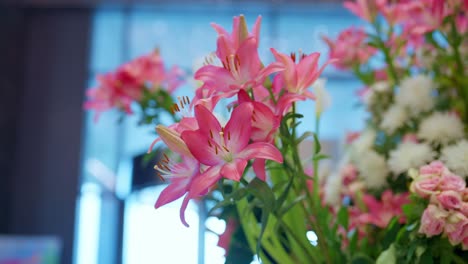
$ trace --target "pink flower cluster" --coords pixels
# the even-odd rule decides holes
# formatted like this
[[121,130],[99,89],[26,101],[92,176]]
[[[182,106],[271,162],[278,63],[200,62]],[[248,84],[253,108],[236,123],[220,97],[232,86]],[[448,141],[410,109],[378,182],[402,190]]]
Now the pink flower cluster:
[[429,237],[435,236],[441,234],[447,237],[452,245],[462,244],[463,250],[468,250],[468,191],[465,180],[449,171],[441,161],[435,161],[430,164],[423,166],[419,169],[419,173],[414,179],[410,187],[411,191],[421,197],[429,199],[429,204],[422,216],[419,232]]
[[115,71],[97,76],[98,86],[87,91],[88,100],[84,105],[85,109],[91,109],[97,112],[96,119],[100,113],[113,108],[117,108],[129,114],[132,114],[131,104],[142,99],[144,90],[147,89],[151,92],[159,89],[163,89],[170,93],[174,92],[183,82],[182,78],[184,74],[182,70],[176,66],[172,67],[170,70],[166,70],[162,59],[158,51],[151,53],[137,58],[118,67]]
[[[366,21],[379,28],[379,32],[386,26],[391,29],[385,31],[393,32],[383,39],[385,46],[389,49],[389,53],[400,61],[407,61],[411,52],[425,44],[424,35],[435,30],[445,30],[452,27],[445,22],[447,17],[451,17],[455,22],[455,27],[460,34],[465,34],[468,30],[468,1],[464,0],[423,0],[417,1],[399,0],[395,1],[385,0],[358,0],[354,1],[345,1],[344,6],[354,14]],[[339,69],[351,69],[368,62],[370,57],[374,56],[377,52],[373,45],[368,44],[372,39],[364,30],[351,27],[340,33],[335,41],[324,38],[330,49],[330,58],[340,58],[333,65]],[[414,63],[418,63],[417,59],[413,57]],[[386,25],[381,24],[384,19],[386,21]],[[377,32],[371,32],[374,36]],[[383,18],[379,20],[378,17]]]
[[377,49],[372,47],[367,44],[367,35],[363,29],[362,29],[352,27],[345,30],[340,33],[335,41],[332,40],[326,37],[323,38],[329,47],[330,52],[329,57],[332,58],[338,58],[333,64],[336,68],[341,69],[346,69],[351,68],[356,65],[365,64],[377,51]]
[[[244,16],[234,18],[233,29],[231,33],[217,25],[212,24],[218,34],[216,54],[222,66],[206,64],[195,73],[195,78],[204,84],[197,89],[194,100],[182,100],[180,107],[193,110],[194,114],[188,113],[177,123],[169,127],[158,125],[156,129],[161,139],[171,150],[179,155],[181,162],[173,163],[167,156],[156,168],[162,176],[171,179],[171,184],[162,192],[155,205],[156,209],[185,195],[180,212],[181,221],[188,226],[183,215],[189,201],[204,195],[222,178],[240,182],[250,160],[255,174],[261,180],[266,180],[265,161],[283,162],[283,156],[274,144],[274,138],[284,114],[290,110],[293,102],[300,100],[314,99],[314,95],[307,89],[316,81],[326,65],[318,67],[319,54],[302,55],[297,58],[293,53],[290,57],[271,48],[276,61],[266,66],[259,60],[258,49],[261,16],[255,23],[252,32],[248,31]],[[237,96],[237,100],[232,105],[234,109],[226,125],[222,125],[212,112],[221,99]]]

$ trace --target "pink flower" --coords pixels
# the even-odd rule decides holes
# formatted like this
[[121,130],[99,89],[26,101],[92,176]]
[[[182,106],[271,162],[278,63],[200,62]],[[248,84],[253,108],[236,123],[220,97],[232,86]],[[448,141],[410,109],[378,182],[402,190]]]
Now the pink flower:
[[420,166],[419,172],[421,176],[439,176],[447,170],[445,166],[442,162],[438,161],[434,161],[429,164],[421,167]]
[[225,40],[223,49],[218,49],[217,54],[219,58],[223,58],[231,54],[234,54],[244,41],[250,37],[254,38],[257,47],[258,48],[261,23],[261,16],[258,17],[254,25],[251,33],[249,33],[247,27],[245,18],[242,14],[241,16],[235,16],[233,19],[233,26],[231,34],[228,32],[218,24],[212,23],[213,28],[217,31],[219,37],[225,36]]
[[377,15],[377,10],[376,1],[374,0],[356,0],[356,2],[349,1],[345,1],[343,5],[346,8],[356,15],[365,20],[372,23],[375,19]]
[[[195,74],[195,79],[204,83],[200,89],[208,90],[208,95],[213,95],[219,93],[224,97],[230,97],[237,93],[240,89],[247,89],[254,88],[262,84],[267,76],[275,72],[281,71],[283,69],[281,65],[277,63],[270,64],[266,67],[263,67],[258,55],[257,48],[257,44],[255,38],[251,37],[242,42],[235,52],[224,57],[220,57],[223,67],[211,65],[206,65],[199,69]],[[222,49],[229,40],[222,34],[218,39],[218,49]],[[217,53],[227,54],[228,50]]]
[[468,218],[464,215],[458,212],[453,212],[447,217],[446,224],[444,230],[448,237],[450,243],[455,246],[456,245],[460,244],[468,235]]
[[249,96],[244,90],[240,90],[238,94],[238,100],[239,104],[246,103],[252,103],[253,107],[252,124],[252,132],[251,139],[255,142],[272,142],[275,134],[280,125],[281,117],[274,114],[272,110],[266,105],[258,101],[252,100]]
[[380,203],[371,195],[364,194],[363,201],[368,209],[368,213],[365,213],[360,216],[361,221],[365,223],[372,224],[382,228],[385,228],[393,217],[398,217],[400,223],[404,223],[405,219],[401,207],[405,204],[409,203],[408,195],[407,193],[394,195],[390,190],[386,190],[382,195]]
[[132,114],[131,104],[142,99],[144,90],[148,89],[152,91],[159,89],[164,89],[168,92],[171,93],[183,83],[182,77],[183,73],[179,68],[174,67],[168,72],[165,71],[163,62],[158,51],[139,57],[118,67],[116,71],[97,76],[98,83],[97,87],[87,91],[89,99],[84,105],[84,109],[92,109],[97,112],[96,119],[101,112],[114,108],[122,110],[129,114]]
[[223,255],[227,256],[228,255],[231,242],[233,236],[239,224],[238,223],[234,218],[229,218],[227,222],[225,231],[221,234],[219,235],[219,239],[217,245],[217,246],[222,248],[225,250],[225,254]]
[[440,208],[432,204],[430,204],[424,211],[421,220],[421,225],[419,231],[419,233],[425,234],[428,237],[430,237],[441,234],[443,232],[447,217],[448,217],[449,213],[443,209]]
[[427,198],[431,195],[436,193],[438,191],[439,185],[441,181],[441,178],[436,176],[428,177],[422,177],[420,176],[412,182],[410,186],[410,190],[418,195],[423,198]]
[[317,80],[324,69],[329,62],[326,62],[320,69],[318,66],[318,62],[320,55],[318,52],[299,58],[299,61],[296,65],[295,60],[296,60],[295,55],[291,56],[277,52],[274,48],[270,48],[277,62],[284,66],[284,71],[275,76],[276,81],[282,83],[289,93],[293,94],[298,100],[304,100],[307,98],[314,100],[315,96],[309,91],[307,89]]
[[464,214],[464,215],[468,217],[468,202],[462,202],[461,206],[460,207],[460,212]]
[[444,191],[437,195],[437,199],[443,207],[447,210],[453,209],[457,209],[461,208],[462,204],[461,196],[460,193],[452,190],[447,190],[449,191]]
[[454,174],[449,173],[442,175],[440,186],[440,190],[444,191],[451,190],[458,192],[462,192],[465,188],[466,186],[466,182],[460,177]]
[[326,37],[322,37],[328,45],[330,50],[329,57],[333,59],[338,59],[332,63],[336,68],[341,69],[346,69],[350,68],[354,65],[359,65],[364,64],[368,61],[370,57],[374,55],[378,51],[374,48],[366,44],[367,34],[361,29],[352,27],[345,30],[340,33],[335,41],[333,41]]
[[[158,208],[183,196],[191,190],[191,184],[194,178],[200,174],[200,164],[191,154],[185,143],[175,131],[158,124],[156,129],[160,137],[169,148],[176,153],[180,154],[183,162],[177,163],[173,163],[166,155],[164,158],[155,168],[163,178],[169,178],[171,181],[170,185],[168,186],[162,191],[155,204],[155,208]],[[188,200],[186,196],[180,210],[180,214],[181,222],[188,226],[186,222],[184,213],[188,204]]]
[[283,158],[278,149],[271,144],[263,142],[249,143],[252,128],[251,121],[254,106],[250,103],[243,103],[236,107],[233,111],[230,119],[224,128],[222,127],[217,119],[207,108],[202,105],[195,105],[195,117],[198,123],[199,129],[194,131],[187,130],[181,133],[181,137],[187,146],[190,152],[197,161],[203,165],[203,169],[202,173],[194,177],[190,185],[188,193],[183,202],[184,207],[190,199],[195,198],[202,195],[222,177],[238,181],[240,180],[247,164],[250,159],[264,159],[273,160],[277,162],[282,162]]

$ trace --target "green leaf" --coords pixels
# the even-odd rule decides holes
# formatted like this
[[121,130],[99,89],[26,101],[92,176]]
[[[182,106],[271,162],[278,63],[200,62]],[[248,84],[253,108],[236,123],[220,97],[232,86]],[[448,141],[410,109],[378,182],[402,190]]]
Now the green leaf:
[[339,224],[346,229],[348,229],[349,216],[347,207],[343,206],[339,209],[337,216]]
[[431,264],[435,263],[433,261],[433,257],[430,250],[426,250],[421,256],[418,263],[423,264]]
[[357,254],[352,258],[351,263],[354,264],[374,264],[374,260],[368,256],[363,254]]
[[314,149],[315,149],[314,153],[316,154],[320,153],[321,149],[321,145],[318,137],[316,133],[313,133],[314,141]]
[[208,215],[212,215],[214,211],[218,209],[234,203],[234,202],[239,200],[245,197],[248,193],[249,192],[245,189],[244,188],[240,188],[228,195],[224,196],[224,200],[218,203],[212,208],[210,210],[208,213]]

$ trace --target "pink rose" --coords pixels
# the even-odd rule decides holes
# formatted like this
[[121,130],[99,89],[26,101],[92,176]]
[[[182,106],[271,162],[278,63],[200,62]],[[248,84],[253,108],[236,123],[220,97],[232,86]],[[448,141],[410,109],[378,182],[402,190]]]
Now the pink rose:
[[441,175],[444,170],[446,170],[446,169],[443,163],[439,161],[434,161],[430,163],[430,164],[422,166],[419,170],[419,172],[421,176],[436,175]]
[[441,234],[444,229],[446,219],[448,215],[448,212],[432,204],[430,204],[424,211],[421,220],[421,225],[419,231],[419,233],[425,234],[428,237],[432,237],[432,236]]
[[460,209],[460,212],[464,214],[464,215],[468,217],[468,202],[462,202]]
[[439,183],[441,182],[441,178],[437,177],[418,177],[416,180],[411,183],[410,188],[411,192],[413,192],[419,195],[420,197],[425,198],[429,197],[430,195],[435,194],[438,189]]
[[461,208],[462,204],[461,196],[460,193],[452,190],[447,190],[449,191],[444,191],[439,194],[436,196],[438,201],[444,208],[448,210],[453,209],[457,209]]
[[454,174],[444,174],[441,179],[440,185],[439,187],[441,191],[451,190],[459,192],[465,191],[464,190],[466,186],[466,182],[460,177]]
[[468,234],[468,221],[467,217],[462,214],[458,212],[454,212],[448,216],[444,230],[447,235],[449,240],[452,245],[456,245],[460,243],[465,239]]

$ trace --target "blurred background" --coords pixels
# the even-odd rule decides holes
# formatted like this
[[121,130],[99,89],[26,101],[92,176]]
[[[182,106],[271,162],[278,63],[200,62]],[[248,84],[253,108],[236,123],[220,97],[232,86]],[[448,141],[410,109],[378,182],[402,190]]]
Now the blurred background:
[[[215,22],[230,30],[233,15],[245,14],[250,27],[258,15],[263,17],[260,42],[260,55],[264,62],[273,60],[269,48],[273,47],[282,52],[322,52],[321,64],[328,58],[326,44],[321,40],[322,35],[334,37],[342,30],[352,25],[360,26],[361,22],[342,7],[341,1],[271,0],[242,1],[214,0],[191,1],[187,0],[13,0],[0,3],[0,263],[4,263],[15,254],[34,261],[34,254],[58,255],[60,262],[52,257],[46,261],[17,263],[74,263],[78,264],[111,263],[141,264],[148,263],[224,263],[224,250],[216,246],[219,238],[216,234],[224,231],[225,223],[215,219],[206,219],[206,209],[201,204],[191,204],[187,212],[190,228],[185,228],[179,221],[177,202],[154,211],[153,205],[164,186],[152,184],[138,178],[144,171],[134,165],[155,138],[152,127],[138,126],[136,118],[130,117],[119,123],[117,113],[110,112],[103,115],[97,123],[93,121],[93,115],[82,110],[86,89],[93,86],[96,74],[113,70],[121,63],[159,48],[167,66],[179,65],[190,74],[216,46],[216,35],[209,22]],[[338,152],[345,133],[361,129],[364,124],[364,110],[356,107],[359,102],[356,92],[362,87],[349,73],[338,71],[330,65],[322,76],[328,79],[327,88],[332,97],[332,106],[324,113],[321,125],[322,136],[334,153]],[[300,104],[299,111],[306,115],[302,129],[313,128],[314,104]],[[178,93],[193,96],[193,83],[189,81]]]

